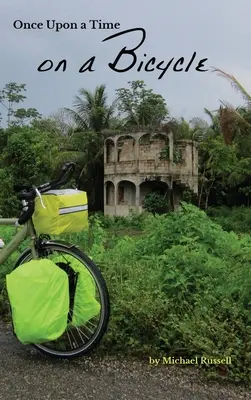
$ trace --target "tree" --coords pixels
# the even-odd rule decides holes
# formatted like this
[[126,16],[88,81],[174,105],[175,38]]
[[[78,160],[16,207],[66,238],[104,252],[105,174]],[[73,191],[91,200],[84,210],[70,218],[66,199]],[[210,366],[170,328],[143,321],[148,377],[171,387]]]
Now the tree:
[[82,152],[82,166],[79,172],[78,185],[88,192],[88,201],[90,205],[90,209],[103,209],[103,189],[104,173],[103,150],[105,134],[105,130],[109,128],[113,120],[116,105],[116,101],[109,105],[105,84],[97,87],[93,93],[85,89],[79,91],[80,96],[76,96],[73,105],[73,110],[69,109],[65,109],[69,116],[73,119],[75,126],[71,134],[70,142],[74,145],[75,150]]
[[234,89],[241,94],[245,102],[245,113],[243,107],[239,107],[235,108],[231,104],[222,101],[219,111],[220,128],[226,144],[231,145],[235,137],[239,135],[250,135],[251,131],[251,96],[234,76],[225,72],[218,68],[214,68],[213,70],[218,75],[228,80],[231,84]]
[[11,83],[6,84],[2,90],[0,92],[0,102],[3,107],[7,110],[7,123],[8,127],[10,126],[11,118],[14,112],[13,107],[13,105],[22,102],[26,99],[26,96],[22,93],[26,91],[26,85],[24,84],[18,84],[14,82],[9,82]]
[[167,119],[168,111],[165,100],[161,95],[154,93],[152,89],[147,89],[144,81],[137,80],[137,81],[128,82],[130,88],[121,88],[116,90],[118,106],[118,109],[122,116],[126,127],[135,127],[138,129],[152,126],[153,127],[159,127],[159,125]]
[[16,195],[13,191],[13,184],[22,183],[39,185],[45,181],[51,180],[53,171],[55,170],[57,164],[58,146],[58,142],[54,135],[48,132],[38,130],[28,126],[20,127],[12,125],[9,129],[9,141],[3,149],[1,153],[0,162],[0,174],[1,178],[0,183],[0,197],[1,215],[11,217],[18,212],[20,203],[17,200]]
[[7,125],[9,128],[11,124],[19,125],[23,125],[28,123],[32,120],[42,118],[38,111],[34,108],[27,108],[29,109],[21,108],[15,109],[16,105],[23,102],[27,98],[24,94],[26,91],[26,84],[18,84],[14,82],[10,82],[4,86],[4,87],[0,92],[0,104],[3,106],[7,113]]
[[31,126],[36,133],[38,131],[42,133],[44,132],[52,137],[54,143],[57,143],[57,147],[58,151],[54,159],[54,167],[57,169],[61,167],[63,163],[70,161],[74,161],[77,165],[77,169],[75,173],[76,180],[81,171],[83,167],[87,162],[86,155],[85,151],[83,151],[84,146],[83,142],[82,131],[80,133],[81,137],[77,137],[76,133],[70,133],[70,131],[66,132],[61,129],[61,125],[57,119],[51,118],[44,118],[37,120],[33,120]]
[[20,108],[15,111],[13,111],[12,115],[13,115],[15,119],[12,123],[13,124],[23,126],[34,120],[36,120],[42,118],[41,114],[34,108],[30,108],[26,109],[24,108]]
[[211,111],[206,108],[204,108],[204,110],[205,114],[209,117],[210,121],[209,128],[210,129],[213,136],[221,135],[220,134],[220,123],[218,110],[212,111]]
[[[105,85],[99,85],[92,94],[89,90],[83,89],[78,90],[80,96],[76,96],[73,105],[74,109],[73,110],[66,108],[65,109],[72,118],[75,123],[77,128],[86,131],[91,131],[99,133],[105,129],[109,127],[110,121],[115,111],[115,102],[112,103],[112,105],[108,105],[108,98]],[[83,98],[79,97],[82,96]]]
[[62,135],[67,136],[71,135],[71,134],[77,127],[77,126],[72,117],[69,115],[72,111],[70,112],[63,108],[61,108],[55,113],[51,114],[50,119],[52,122],[53,120],[55,124],[62,134]]
[[162,124],[161,131],[167,133],[172,131],[173,137],[175,142],[179,140],[186,140],[201,141],[205,134],[205,131],[208,126],[206,122],[200,119],[195,118],[188,122],[182,117],[180,118],[171,118],[166,124]]

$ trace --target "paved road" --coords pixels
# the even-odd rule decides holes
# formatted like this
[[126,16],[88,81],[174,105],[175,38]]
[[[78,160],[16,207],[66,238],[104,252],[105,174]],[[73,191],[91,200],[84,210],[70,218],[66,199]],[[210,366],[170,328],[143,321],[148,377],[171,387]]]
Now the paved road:
[[198,370],[193,370],[188,367],[182,368],[169,366],[157,367],[151,367],[145,362],[132,361],[104,356],[96,355],[76,361],[49,360],[38,353],[32,348],[19,344],[13,336],[0,323],[0,399],[9,400],[50,399],[55,400],[93,400],[121,400],[125,399],[136,400],[146,399],[153,400],[174,400],[178,399],[187,400],[219,400],[251,399],[251,395],[243,389],[231,385],[207,384],[200,379]]

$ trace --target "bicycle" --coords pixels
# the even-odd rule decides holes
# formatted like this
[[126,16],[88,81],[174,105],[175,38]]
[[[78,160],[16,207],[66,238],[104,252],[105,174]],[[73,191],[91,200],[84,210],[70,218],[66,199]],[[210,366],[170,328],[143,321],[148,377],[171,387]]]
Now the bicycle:
[[[70,325],[65,333],[57,341],[40,344],[33,344],[33,346],[46,355],[62,358],[73,358],[78,356],[82,356],[90,352],[99,344],[107,329],[110,313],[110,305],[109,296],[106,283],[100,271],[93,261],[77,246],[61,240],[52,240],[49,235],[37,235],[35,229],[32,218],[35,208],[35,198],[51,190],[59,188],[67,183],[70,179],[75,168],[75,163],[71,162],[64,165],[57,179],[48,182],[38,187],[30,185],[14,185],[14,190],[22,204],[22,210],[19,218],[0,218],[0,225],[14,225],[21,228],[12,239],[0,252],[0,265],[4,263],[10,256],[20,245],[24,241],[28,238],[31,240],[30,247],[26,248],[22,253],[15,264],[14,269],[33,259],[48,258],[58,252],[63,259],[69,264],[67,256],[75,258],[86,267],[97,285],[97,291],[100,297],[100,314],[86,323],[86,326],[76,327]],[[97,319],[97,326],[93,332],[94,323]],[[60,262],[58,267],[63,267]],[[73,329],[77,330],[73,334]],[[89,338],[90,331],[92,335]]]

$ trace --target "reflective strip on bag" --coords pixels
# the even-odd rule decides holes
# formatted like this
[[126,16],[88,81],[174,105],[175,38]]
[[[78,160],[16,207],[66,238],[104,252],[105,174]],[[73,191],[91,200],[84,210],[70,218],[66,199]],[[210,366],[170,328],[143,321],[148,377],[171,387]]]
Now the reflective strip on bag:
[[45,195],[49,195],[51,194],[60,196],[61,195],[74,195],[81,193],[81,194],[85,192],[75,189],[60,189],[58,190],[51,190],[45,193]]
[[67,207],[59,209],[59,215],[66,214],[67,214],[83,211],[87,211],[88,209],[88,205],[84,205],[82,206],[77,206]]

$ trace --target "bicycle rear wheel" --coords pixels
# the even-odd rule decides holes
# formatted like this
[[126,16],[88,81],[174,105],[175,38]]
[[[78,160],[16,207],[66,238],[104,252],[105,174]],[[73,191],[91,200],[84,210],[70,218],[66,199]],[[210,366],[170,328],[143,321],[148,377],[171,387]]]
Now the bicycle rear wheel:
[[[74,260],[80,265],[87,270],[92,279],[95,283],[95,297],[100,305],[100,309],[99,313],[87,321],[84,325],[78,326],[73,325],[73,322],[69,323],[66,331],[59,339],[46,343],[33,345],[44,354],[60,358],[72,358],[85,355],[91,351],[99,344],[107,329],[110,313],[110,305],[108,291],[104,278],[96,265],[91,259],[75,246],[70,246],[61,242],[53,241],[46,241],[39,252],[39,259],[46,258],[53,260],[61,268],[63,263],[65,266]],[[33,259],[31,252],[28,250],[18,260],[15,268]],[[67,273],[67,268],[62,267]],[[59,263],[54,260],[60,261]]]

